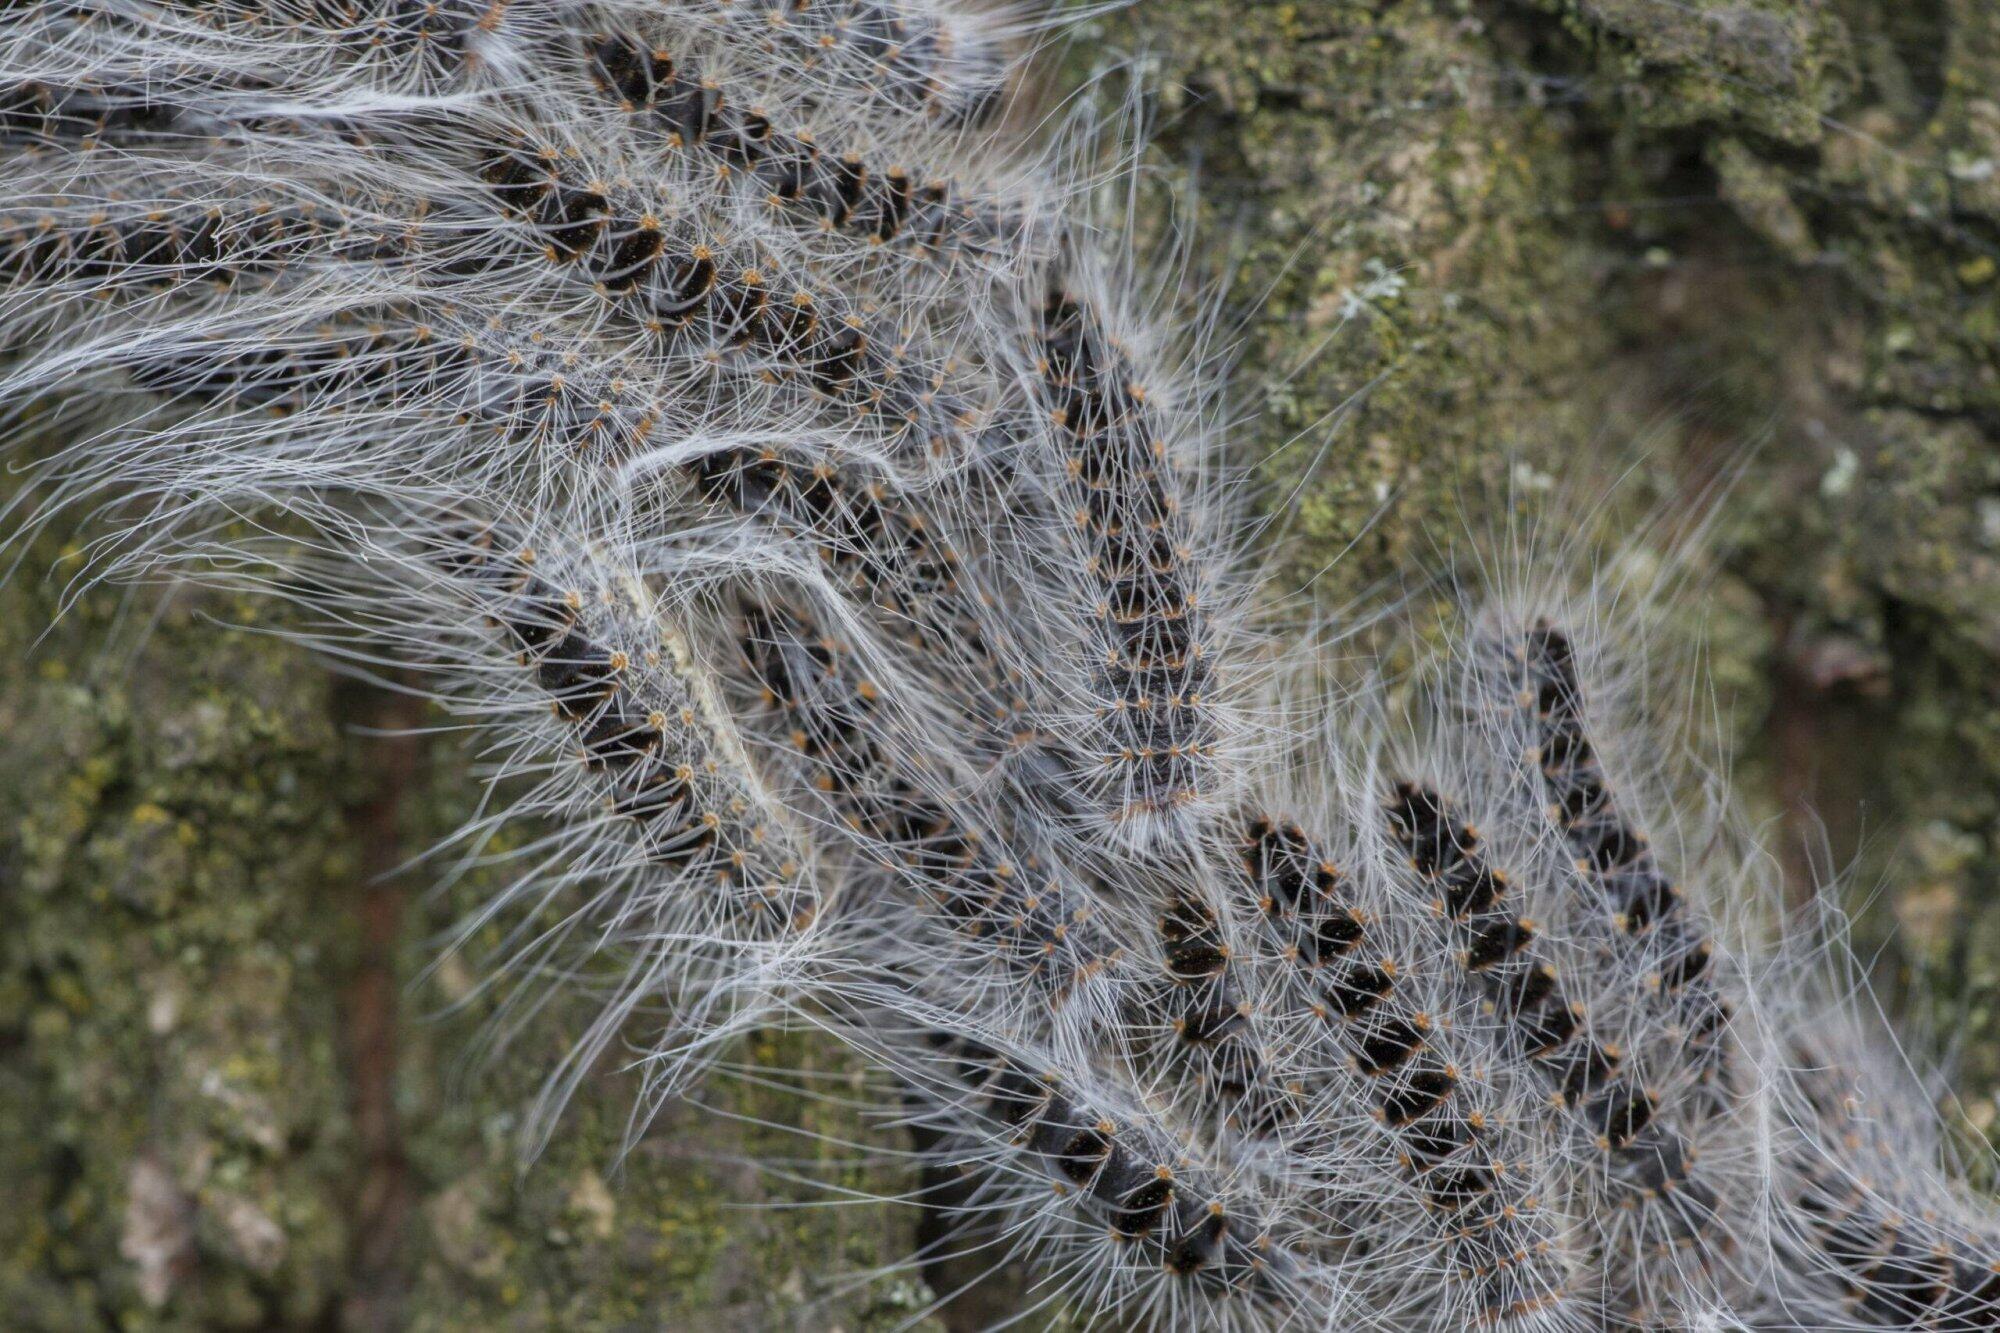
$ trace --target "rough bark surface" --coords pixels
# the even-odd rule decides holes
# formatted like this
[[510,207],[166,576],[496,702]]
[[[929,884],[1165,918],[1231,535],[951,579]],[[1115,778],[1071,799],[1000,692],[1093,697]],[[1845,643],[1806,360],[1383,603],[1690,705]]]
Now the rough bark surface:
[[[1329,609],[1435,564],[1457,533],[1491,531],[1509,503],[1591,471],[1631,474],[1591,520],[1609,534],[1734,472],[1688,614],[1701,622],[1742,789],[1801,878],[1818,837],[1863,890],[1887,885],[1871,928],[1897,927],[1890,969],[1938,984],[1937,1020],[1962,1035],[1971,1117],[1990,1129],[2000,1068],[2000,90],[2000,9],[1985,0],[1152,1],[1094,24],[1076,48],[1134,52],[1157,99],[1161,163],[1196,175],[1204,234],[1239,250],[1230,296],[1246,320],[1238,385],[1274,495],[1297,494],[1280,577]],[[737,1205],[817,1196],[740,1163],[834,1152],[754,1121],[860,1133],[848,1113],[759,1088],[718,1092],[744,1119],[675,1111],[614,1171],[632,1085],[613,1070],[588,1086],[549,1155],[519,1175],[510,1130],[565,1016],[545,1013],[498,1059],[467,1061],[488,1004],[462,966],[423,974],[436,934],[482,891],[477,877],[433,897],[426,869],[396,870],[453,825],[479,793],[457,744],[370,734],[412,720],[390,696],[336,683],[301,651],[254,632],[260,607],[85,598],[47,633],[76,553],[47,537],[0,596],[0,1166],[0,1307],[20,1329],[891,1328],[930,1298],[918,1277],[866,1275],[911,1248],[911,1211],[852,1206],[774,1212]],[[775,1038],[750,1055],[773,1064],[836,1066],[830,1054]],[[892,1194],[912,1183],[880,1165],[834,1171]]]

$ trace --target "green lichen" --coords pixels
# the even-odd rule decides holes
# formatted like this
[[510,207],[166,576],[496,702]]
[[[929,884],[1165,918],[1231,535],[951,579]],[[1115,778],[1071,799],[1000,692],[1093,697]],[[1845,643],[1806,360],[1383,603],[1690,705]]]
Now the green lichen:
[[0,1295],[20,1327],[228,1328],[311,1321],[341,1286],[344,1119],[333,1044],[334,1008],[322,962],[340,927],[320,906],[348,857],[337,814],[324,798],[338,784],[341,749],[322,673],[300,670],[299,655],[172,610],[141,648],[135,631],[114,632],[115,598],[91,598],[37,646],[33,639],[51,621],[63,563],[34,562],[0,594],[0,652],[18,667],[0,698],[0,729],[9,738],[0,798],[9,832],[0,847],[9,913],[0,952],[9,1003],[0,1009],[7,1086],[0,1169],[28,1195],[0,1217]]

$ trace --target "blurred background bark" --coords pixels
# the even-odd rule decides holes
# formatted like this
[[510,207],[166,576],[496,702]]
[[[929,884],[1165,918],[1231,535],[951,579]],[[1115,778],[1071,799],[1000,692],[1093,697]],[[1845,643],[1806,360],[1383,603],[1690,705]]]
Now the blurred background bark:
[[[1613,537],[1728,480],[1687,613],[1702,630],[1739,789],[1795,884],[1827,864],[1848,871],[1890,985],[1927,980],[1931,1025],[1961,1038],[1970,1117],[1990,1129],[2000,1065],[2000,10],[1986,0],[1155,0],[1089,24],[1049,77],[1073,82],[1111,50],[1140,62],[1165,178],[1195,182],[1195,222],[1213,250],[1232,252],[1228,306],[1243,318],[1236,402],[1257,414],[1242,445],[1293,510],[1278,586],[1325,610],[1420,583],[1460,536],[1498,531],[1505,508],[1588,474],[1626,475],[1589,522]],[[478,797],[461,746],[398,732],[425,720],[392,695],[334,681],[302,651],[254,632],[265,607],[89,594],[49,629],[76,553],[53,534],[0,594],[0,1180],[0,1307],[20,1329],[872,1328],[897,1326],[930,1299],[917,1274],[869,1275],[911,1247],[910,1209],[743,1207],[824,1196],[743,1163],[780,1157],[888,1194],[913,1182],[767,1124],[855,1136],[847,1111],[760,1087],[721,1088],[710,1100],[742,1117],[676,1110],[615,1170],[632,1085],[614,1070],[588,1085],[549,1155],[522,1176],[511,1153],[514,1119],[573,1017],[550,1011],[494,1060],[474,1056],[487,1002],[461,965],[422,975],[438,933],[483,892],[479,876],[430,894],[436,867],[398,868],[454,826]],[[834,1054],[773,1037],[745,1058],[840,1073]]]

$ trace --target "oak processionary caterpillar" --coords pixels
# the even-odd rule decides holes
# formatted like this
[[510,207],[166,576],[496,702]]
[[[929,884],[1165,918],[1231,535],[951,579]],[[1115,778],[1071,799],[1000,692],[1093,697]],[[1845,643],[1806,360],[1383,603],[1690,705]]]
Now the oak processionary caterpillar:
[[[1291,698],[1242,624],[1248,598],[1210,402],[1169,291],[1160,309],[1091,180],[1090,129],[1066,139],[1014,131],[1018,58],[1050,21],[948,0],[87,1],[10,7],[0,21],[0,339],[9,422],[53,396],[89,403],[91,430],[37,462],[17,528],[81,505],[120,527],[92,574],[278,590],[335,660],[393,660],[508,757],[499,794],[558,831],[489,914],[577,903],[531,947],[582,950],[605,1008],[550,1080],[528,1138],[545,1140],[568,1094],[614,1041],[646,1045],[650,1105],[692,1089],[735,1032],[807,1020],[901,1089],[888,1113],[967,1187],[946,1201],[1045,1273],[1060,1305],[1123,1327],[1984,1330],[2000,1327],[2000,1215],[1934,1166],[1938,1121],[1851,997],[1776,946],[1724,930],[1713,868],[1649,841],[1647,798],[1616,766],[1618,625],[1565,604],[1469,606],[1434,708],[1422,719],[1360,697],[1301,759]],[[278,535],[218,522],[277,505],[301,526]]]

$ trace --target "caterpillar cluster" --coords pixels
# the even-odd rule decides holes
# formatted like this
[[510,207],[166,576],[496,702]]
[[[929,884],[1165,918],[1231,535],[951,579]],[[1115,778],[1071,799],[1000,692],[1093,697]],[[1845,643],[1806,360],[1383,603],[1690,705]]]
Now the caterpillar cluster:
[[1670,1107],[1663,1116],[1662,1095],[1646,1083],[1614,1041],[1591,1030],[1589,1008],[1568,996],[1559,970],[1536,945],[1537,928],[1510,908],[1507,876],[1487,863],[1477,830],[1457,819],[1435,790],[1405,782],[1396,784],[1387,809],[1393,836],[1424,880],[1438,891],[1437,912],[1447,924],[1460,968],[1479,978],[1508,1039],[1508,1051],[1538,1073],[1555,1107],[1598,1154],[1604,1205],[1628,1211],[1637,1232],[1621,1257],[1632,1275],[1643,1283],[1647,1262],[1689,1250],[1695,1263],[1708,1263],[1710,1252],[1727,1253],[1729,1239],[1712,1231],[1721,1199],[1696,1165],[1695,1136],[1677,1122]]
[[[963,1187],[932,1204],[991,1230],[1081,1316],[1154,1327],[1980,1329],[2000,1325],[2000,1218],[1936,1165],[1936,1118],[1850,1002],[1818,1033],[1788,1026],[1825,986],[1778,941],[1730,931],[1725,890],[1779,897],[1697,848],[1653,844],[1648,793],[1622,770],[1615,676],[1644,666],[1617,626],[1472,587],[1441,656],[1473,665],[1435,707],[1404,711],[1387,685],[1325,699],[1316,670],[1276,671],[1254,634],[1222,450],[1183,293],[1152,294],[1090,186],[1104,132],[1038,138],[1007,123],[1039,21],[942,0],[250,1],[229,4],[82,2],[0,11],[0,375],[10,435],[70,403],[89,426],[32,458],[21,527],[82,507],[113,527],[90,551],[90,578],[202,582],[284,598],[292,631],[342,666],[394,665],[478,738],[493,796],[472,837],[513,819],[548,829],[459,941],[502,921],[497,978],[594,992],[602,1010],[549,1079],[528,1139],[546,1139],[569,1092],[616,1043],[646,1051],[648,1109],[695,1086],[733,1035],[757,1024],[812,1024],[883,1079],[882,1120]],[[1303,740],[1294,722],[1319,707],[1337,721]]]
[[1361,1082],[1365,1103],[1426,1210],[1440,1218],[1452,1272],[1476,1286],[1478,1315],[1501,1322],[1525,1322],[1565,1300],[1570,1279],[1562,1246],[1535,1174],[1509,1151],[1512,1135],[1496,1111],[1494,1091],[1440,1016],[1418,1002],[1418,954],[1399,960],[1385,943],[1372,939],[1368,911],[1353,906],[1346,878],[1300,828],[1257,817],[1240,834],[1241,871],[1247,892],[1281,940],[1300,977],[1303,1001]]

